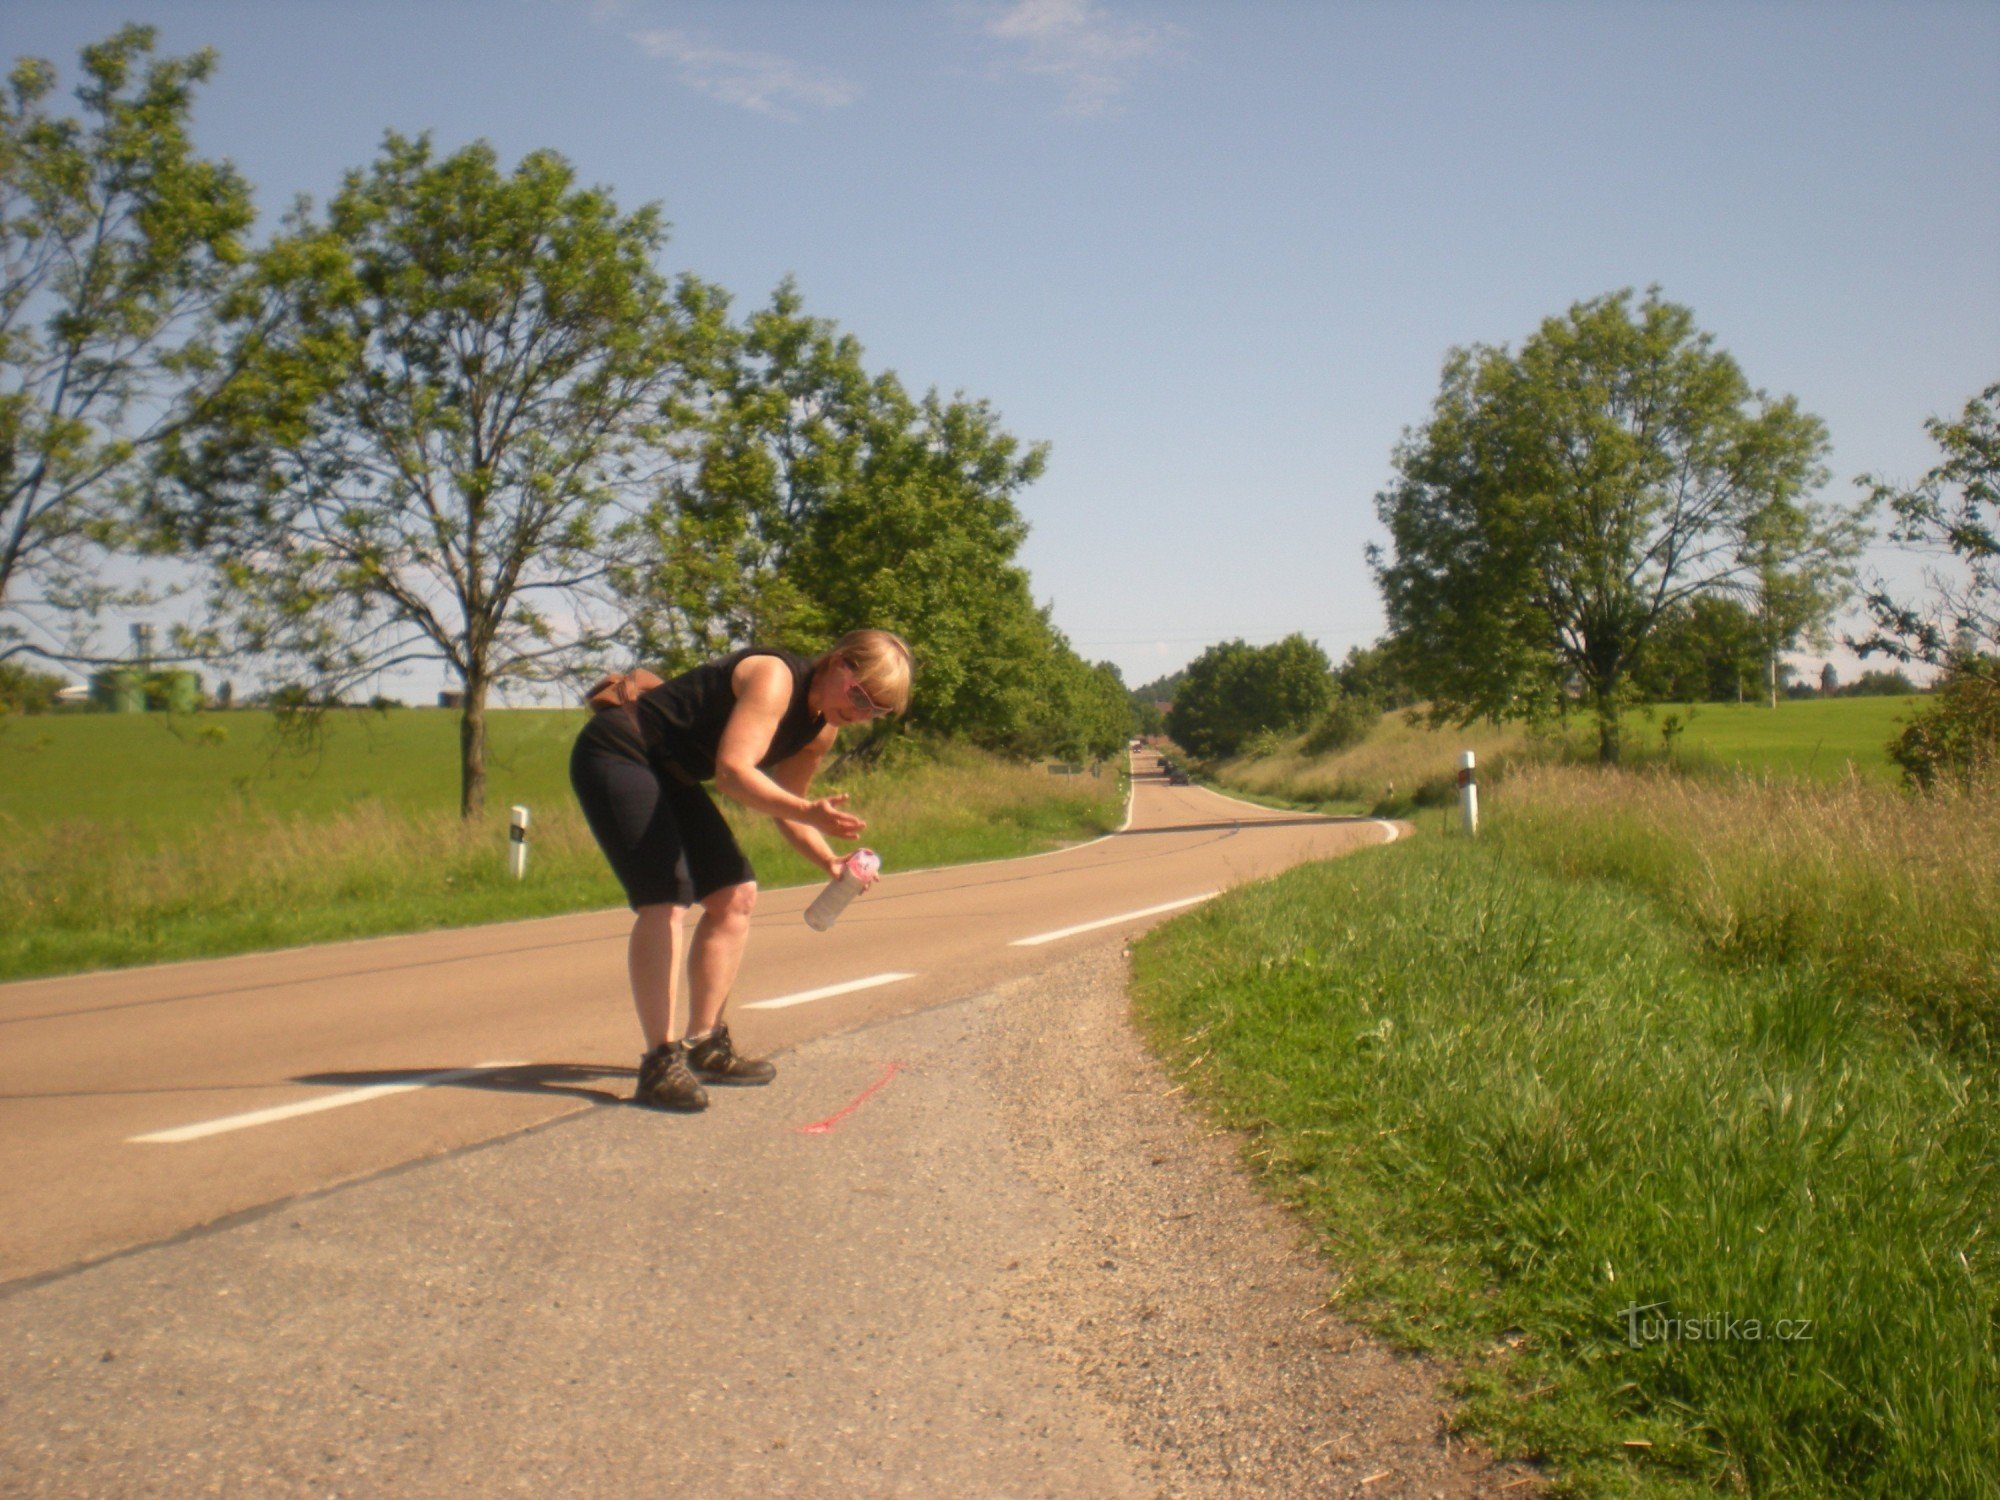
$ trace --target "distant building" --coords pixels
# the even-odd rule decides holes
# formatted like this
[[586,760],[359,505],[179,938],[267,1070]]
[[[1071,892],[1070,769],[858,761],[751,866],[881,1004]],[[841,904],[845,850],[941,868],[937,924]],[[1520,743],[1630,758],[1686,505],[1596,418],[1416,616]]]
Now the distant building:
[[442,690],[437,693],[437,707],[447,709],[461,709],[463,705],[463,691]]

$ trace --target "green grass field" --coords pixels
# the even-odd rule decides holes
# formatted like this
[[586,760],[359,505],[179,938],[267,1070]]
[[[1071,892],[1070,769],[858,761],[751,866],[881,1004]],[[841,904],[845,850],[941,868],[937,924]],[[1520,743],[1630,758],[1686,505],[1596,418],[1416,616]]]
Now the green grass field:
[[1626,720],[1628,743],[1642,753],[1663,748],[1662,730],[1670,718],[1684,727],[1674,740],[1674,757],[1693,768],[1707,765],[1835,780],[1852,772],[1873,779],[1894,782],[1901,776],[1884,749],[1924,699],[1914,697],[1865,697],[1781,701],[1775,709],[1761,704],[1661,705],[1632,713]]
[[[186,716],[67,714],[0,719],[0,816],[25,829],[68,820],[121,826],[144,835],[172,835],[224,818],[260,813],[322,820],[372,802],[390,811],[425,814],[456,809],[458,797],[457,716],[439,710],[342,711],[330,715],[316,745],[281,740],[270,713],[245,711]],[[489,715],[488,801],[502,817],[513,802],[543,811],[568,802],[567,755],[585,712],[514,710]]]
[[[318,743],[304,748],[279,739],[267,714],[245,712],[185,717],[70,715],[0,720],[0,980],[616,906],[623,900],[574,803],[566,767],[580,712],[508,711],[490,715],[488,813],[470,826],[457,818],[457,716],[434,710],[338,713]],[[1057,777],[960,747],[903,743],[881,769],[822,777],[816,790],[846,790],[869,823],[865,839],[894,871],[1039,851],[1115,828],[1123,811],[1120,775]],[[763,820],[722,804],[767,888],[812,882],[821,877]],[[528,878],[516,882],[505,871],[507,810],[524,803],[532,814]]]

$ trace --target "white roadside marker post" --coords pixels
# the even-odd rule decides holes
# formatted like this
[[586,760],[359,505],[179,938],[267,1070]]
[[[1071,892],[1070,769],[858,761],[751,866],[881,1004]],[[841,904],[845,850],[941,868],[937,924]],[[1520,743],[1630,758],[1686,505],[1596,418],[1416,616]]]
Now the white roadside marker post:
[[522,805],[513,805],[510,810],[509,847],[508,857],[510,873],[517,880],[524,878],[527,853],[527,830],[530,816],[529,809]]
[[1478,796],[1474,771],[1475,759],[1474,752],[1467,750],[1462,753],[1457,779],[1460,792],[1463,831],[1469,836],[1476,836],[1478,825]]

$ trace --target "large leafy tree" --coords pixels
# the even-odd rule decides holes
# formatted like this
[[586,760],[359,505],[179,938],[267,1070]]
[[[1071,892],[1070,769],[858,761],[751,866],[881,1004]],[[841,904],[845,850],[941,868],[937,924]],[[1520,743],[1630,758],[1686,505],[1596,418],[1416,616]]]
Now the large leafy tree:
[[1326,710],[1335,692],[1329,661],[1318,645],[1296,633],[1276,643],[1258,648],[1237,639],[1210,647],[1190,664],[1165,721],[1167,733],[1192,755],[1207,761],[1233,754],[1259,730],[1301,730]]
[[54,659],[88,660],[95,607],[116,596],[103,583],[103,550],[131,540],[137,467],[146,452],[179,428],[213,370],[203,358],[202,324],[244,257],[242,238],[254,216],[248,187],[227,163],[201,157],[189,135],[193,96],[216,64],[213,52],[154,58],[154,30],[132,25],[83,51],[77,115],[51,112],[56,71],[48,62],[27,57],[16,63],[0,101],[0,658],[27,652]]
[[462,686],[461,812],[470,819],[484,807],[486,708],[495,685],[559,678],[605,646],[616,624],[605,583],[617,560],[613,544],[656,487],[690,349],[712,295],[693,282],[672,286],[654,263],[665,236],[656,207],[623,214],[605,190],[581,187],[561,156],[537,151],[506,172],[483,142],[439,157],[428,140],[389,135],[372,166],[349,174],[322,216],[303,206],[259,258],[254,283],[238,300],[232,376],[201,421],[164,452],[172,531],[216,561],[218,614],[231,644],[275,659],[324,691],[409,662],[441,663]]
[[1814,501],[1827,442],[1823,425],[1790,399],[1754,391],[1733,359],[1696,328],[1692,313],[1653,292],[1637,303],[1628,291],[1585,302],[1544,323],[1517,351],[1477,346],[1450,355],[1430,420],[1398,445],[1393,481],[1376,499],[1392,545],[1369,553],[1387,605],[1396,661],[1439,713],[1454,717],[1531,718],[1556,713],[1578,698],[1597,716],[1601,759],[1619,757],[1619,712],[1656,631],[1675,608],[1705,594],[1769,601],[1767,639],[1782,640],[1808,629],[1837,605],[1842,572],[1862,543],[1861,515]]
[[639,654],[675,666],[752,641],[810,648],[847,629],[867,625],[896,630],[912,643],[922,675],[910,722],[1006,750],[1042,749],[1031,732],[1058,658],[1068,650],[1033,603],[1025,573],[1014,560],[1027,531],[1013,497],[1043,471],[1045,451],[1007,434],[986,402],[909,394],[892,373],[870,373],[857,341],[828,320],[808,315],[789,283],[741,324],[720,328],[687,402],[700,415],[680,441],[682,458],[651,517],[653,549],[649,562],[624,579],[639,608]]

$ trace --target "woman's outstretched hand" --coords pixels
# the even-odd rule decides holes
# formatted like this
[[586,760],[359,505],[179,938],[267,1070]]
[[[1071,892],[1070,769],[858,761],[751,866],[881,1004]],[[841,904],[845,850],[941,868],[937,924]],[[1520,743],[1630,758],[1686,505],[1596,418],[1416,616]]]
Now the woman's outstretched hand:
[[866,827],[865,820],[853,813],[845,811],[841,805],[850,799],[844,792],[813,801],[801,820],[830,836],[846,840],[857,838]]

